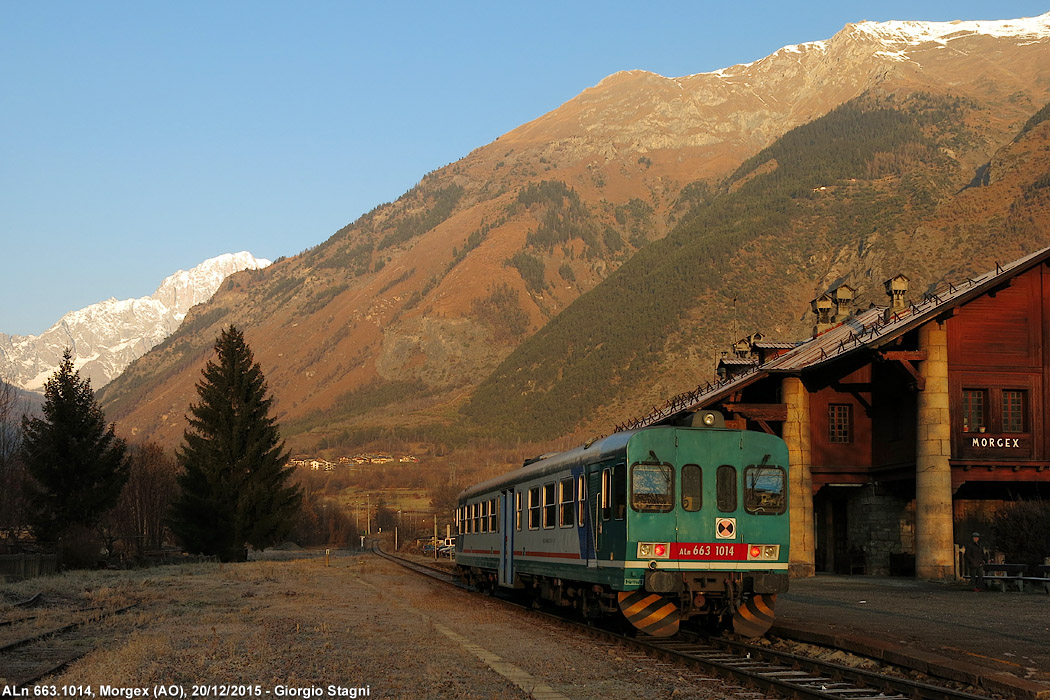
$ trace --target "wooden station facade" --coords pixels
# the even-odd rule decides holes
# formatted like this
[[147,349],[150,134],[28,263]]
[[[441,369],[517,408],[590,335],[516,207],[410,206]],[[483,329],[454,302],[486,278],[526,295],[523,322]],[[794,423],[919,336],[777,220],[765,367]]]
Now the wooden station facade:
[[911,575],[938,580],[955,576],[955,545],[967,543],[971,531],[985,525],[1002,502],[1019,498],[1050,498],[1050,432],[1045,428],[1050,390],[1050,247],[909,303],[907,278],[899,276],[885,282],[889,306],[853,311],[854,288],[843,286],[812,301],[817,320],[813,338],[800,343],[770,343],[757,334],[737,343],[719,365],[719,382],[696,392],[646,423],[674,422],[687,412],[707,407],[722,410],[729,424],[779,434],[789,444],[792,472],[792,573],[801,577],[820,571]]

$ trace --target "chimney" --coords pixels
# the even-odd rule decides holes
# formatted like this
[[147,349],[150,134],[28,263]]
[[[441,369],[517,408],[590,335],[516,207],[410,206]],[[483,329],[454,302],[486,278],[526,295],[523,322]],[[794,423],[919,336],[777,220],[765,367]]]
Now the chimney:
[[856,294],[856,290],[848,285],[842,285],[831,292],[836,308],[836,312],[831,321],[835,323],[840,323],[848,319],[853,314],[853,306]]
[[814,337],[833,327],[832,318],[832,314],[834,306],[834,302],[832,298],[829,294],[825,293],[811,301],[811,308],[817,319],[813,332]]
[[884,286],[886,293],[891,299],[890,305],[887,309],[884,315],[884,319],[888,322],[893,316],[893,314],[902,311],[907,305],[906,297],[909,287],[909,278],[902,274],[898,275],[884,282]]

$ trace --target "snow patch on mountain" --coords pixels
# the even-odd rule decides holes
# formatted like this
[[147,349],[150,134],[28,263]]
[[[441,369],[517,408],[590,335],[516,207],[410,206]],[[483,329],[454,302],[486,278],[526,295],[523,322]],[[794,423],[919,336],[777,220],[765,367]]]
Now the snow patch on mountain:
[[226,277],[242,270],[263,268],[271,264],[269,260],[256,258],[247,251],[210,258],[187,272],[181,270],[166,278],[151,296],[135,299],[119,300],[112,298],[66,314],[55,324],[38,336],[0,335],[0,377],[23,390],[41,392],[47,379],[60,364],[65,348],[73,349],[74,367],[85,377],[91,379],[93,388],[100,388],[118,375],[133,361],[161,342],[177,329],[191,307],[210,299]]

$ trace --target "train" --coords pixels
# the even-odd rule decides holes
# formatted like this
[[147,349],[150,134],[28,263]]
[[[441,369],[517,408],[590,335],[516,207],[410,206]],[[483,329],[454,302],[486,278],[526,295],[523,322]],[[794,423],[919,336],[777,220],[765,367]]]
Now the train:
[[643,633],[658,637],[675,635],[682,624],[759,637],[773,624],[776,595],[787,591],[789,557],[788,450],[783,440],[769,433],[727,428],[722,414],[714,411],[697,411],[679,425],[656,425],[613,434],[568,451],[527,460],[521,468],[464,489],[457,498],[455,568],[464,581],[483,591],[512,590],[537,602],[572,608],[585,618],[618,618]]

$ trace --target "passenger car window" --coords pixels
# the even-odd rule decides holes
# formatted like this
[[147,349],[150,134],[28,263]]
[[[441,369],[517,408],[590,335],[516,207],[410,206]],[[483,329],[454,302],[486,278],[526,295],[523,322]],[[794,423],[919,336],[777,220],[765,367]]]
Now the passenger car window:
[[529,511],[528,520],[528,525],[529,529],[538,529],[540,525],[540,499],[539,486],[528,489],[528,507]]
[[736,511],[738,507],[737,488],[737,471],[735,467],[728,465],[721,465],[716,472],[716,495],[717,507],[719,511],[728,513]]
[[687,464],[682,467],[681,485],[682,499],[682,506],[685,511],[690,512],[696,512],[702,509],[702,471],[700,466],[693,464]]
[[587,494],[586,483],[586,477],[582,475],[578,477],[577,488],[577,508],[578,526],[582,527],[585,525],[586,503]]
[[574,523],[574,498],[573,487],[574,481],[572,477],[568,477],[559,481],[559,527],[572,527]]
[[549,483],[543,485],[543,520],[542,524],[544,528],[551,528],[555,527],[556,514],[555,483]]
[[783,469],[777,466],[753,465],[745,468],[745,509],[748,513],[770,515],[782,514],[786,508],[786,475]]
[[668,464],[659,464],[640,463],[632,466],[631,471],[631,507],[638,512],[668,512],[673,509],[674,501],[674,469]]

